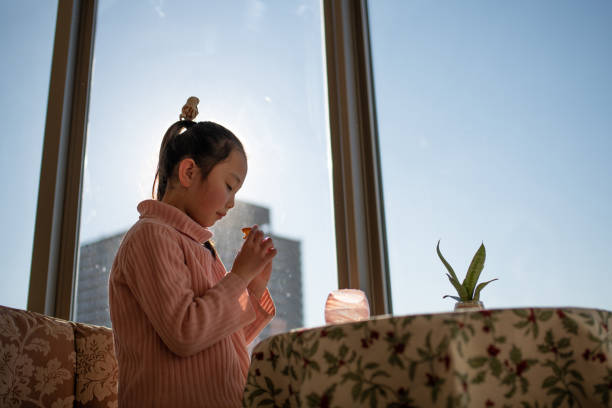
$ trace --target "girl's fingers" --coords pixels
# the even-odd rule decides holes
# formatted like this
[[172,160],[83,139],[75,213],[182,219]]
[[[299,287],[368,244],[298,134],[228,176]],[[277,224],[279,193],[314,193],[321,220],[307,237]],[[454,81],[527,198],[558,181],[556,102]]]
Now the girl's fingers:
[[259,230],[258,226],[254,224],[243,245],[244,250],[243,252],[246,257],[245,259],[251,259],[258,264],[263,265],[272,261],[272,259],[276,256],[277,251],[274,247],[274,243],[271,237],[265,237],[263,231]]
[[271,237],[266,237],[262,242],[262,248],[264,251],[269,249],[269,248],[273,247],[273,241]]
[[251,227],[251,230],[246,238],[245,243],[245,244],[248,242],[254,242],[255,234],[257,231],[258,233],[258,225],[253,225],[255,226]]
[[270,261],[276,256],[277,252],[276,248],[270,248],[266,253],[264,258],[266,262]]

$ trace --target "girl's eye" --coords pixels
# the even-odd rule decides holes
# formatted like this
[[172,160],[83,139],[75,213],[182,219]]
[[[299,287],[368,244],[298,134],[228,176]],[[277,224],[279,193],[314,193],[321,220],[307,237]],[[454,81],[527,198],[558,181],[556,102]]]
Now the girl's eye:
[[226,184],[228,191],[232,191],[232,187],[228,184]]

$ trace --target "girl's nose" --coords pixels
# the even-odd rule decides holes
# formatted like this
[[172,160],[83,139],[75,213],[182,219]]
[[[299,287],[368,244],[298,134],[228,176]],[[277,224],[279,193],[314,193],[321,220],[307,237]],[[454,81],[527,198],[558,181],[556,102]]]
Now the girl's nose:
[[226,204],[226,208],[229,209],[233,208],[235,203],[234,200],[234,196],[232,196],[228,201]]

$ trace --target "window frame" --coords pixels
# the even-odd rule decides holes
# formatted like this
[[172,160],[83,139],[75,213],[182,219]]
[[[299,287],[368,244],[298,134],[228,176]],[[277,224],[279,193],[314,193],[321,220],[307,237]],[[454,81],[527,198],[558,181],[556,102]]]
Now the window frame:
[[368,295],[372,315],[392,314],[392,307],[388,263],[384,209],[373,78],[371,60],[367,0],[323,0],[329,108],[329,117],[333,170],[334,209],[335,215],[339,287],[361,289]]
[[[366,0],[322,0],[328,90],[332,167],[332,176],[339,288],[359,288],[367,294],[373,316],[392,312],[379,151]],[[68,320],[74,318],[74,301],[78,261],[80,212],[87,122],[98,0],[59,0],[44,140],[27,309]]]
[[27,309],[33,311],[65,319],[71,319],[75,287],[75,281],[78,252],[81,194],[90,85],[93,55],[97,0],[59,0],[51,70],[48,101],[42,157],[31,266]]

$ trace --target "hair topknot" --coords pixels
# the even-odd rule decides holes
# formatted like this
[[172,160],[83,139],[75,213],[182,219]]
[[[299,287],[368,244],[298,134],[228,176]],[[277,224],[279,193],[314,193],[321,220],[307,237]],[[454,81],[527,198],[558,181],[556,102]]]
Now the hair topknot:
[[199,112],[197,106],[199,103],[199,98],[194,96],[190,96],[185,104],[182,108],[181,113],[179,116],[179,120],[193,120],[197,116]]

